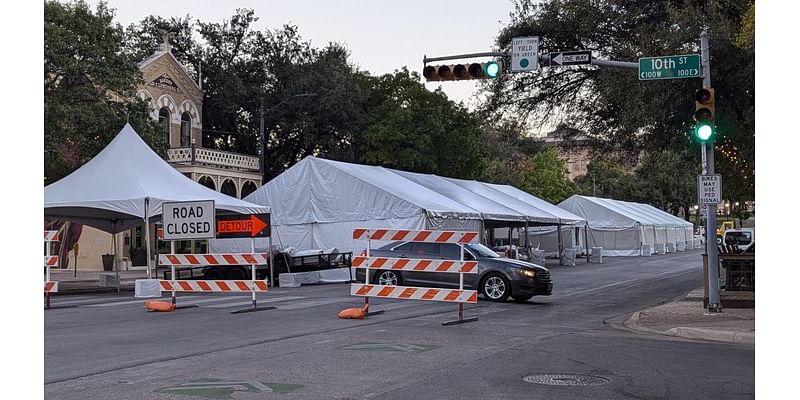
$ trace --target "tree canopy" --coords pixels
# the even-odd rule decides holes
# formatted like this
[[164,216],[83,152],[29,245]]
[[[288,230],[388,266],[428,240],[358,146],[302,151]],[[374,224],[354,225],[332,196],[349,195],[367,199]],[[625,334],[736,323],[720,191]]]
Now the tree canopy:
[[[508,48],[513,37],[540,36],[540,53],[562,50],[592,50],[593,57],[619,61],[636,61],[639,57],[699,53],[699,38],[702,31],[709,33],[711,60],[725,61],[711,63],[712,86],[716,89],[716,105],[718,141],[716,145],[717,171],[722,173],[729,196],[747,198],[754,197],[754,110],[755,102],[753,22],[754,2],[745,0],[699,2],[686,0],[656,2],[620,0],[553,0],[541,2],[519,0],[509,23],[500,33],[496,44],[502,49]],[[520,115],[524,118],[553,123],[567,121],[590,137],[599,153],[610,151],[628,152],[634,159],[639,152],[669,149],[679,154],[693,154],[692,164],[699,165],[699,146],[691,137],[695,90],[701,87],[701,79],[681,79],[657,81],[639,81],[635,70],[610,67],[575,66],[562,68],[544,67],[535,73],[507,74],[488,88],[490,95],[485,107],[489,112],[502,115]]]
[[164,139],[156,134],[156,127],[149,118],[149,111],[146,104],[135,97],[136,87],[142,77],[134,60],[125,51],[123,28],[113,22],[113,14],[102,1],[93,12],[84,1],[66,4],[48,0],[45,4],[44,88],[45,184],[51,183],[65,176],[89,160],[107,145],[126,122],[131,123],[150,146],[163,154],[165,146]]

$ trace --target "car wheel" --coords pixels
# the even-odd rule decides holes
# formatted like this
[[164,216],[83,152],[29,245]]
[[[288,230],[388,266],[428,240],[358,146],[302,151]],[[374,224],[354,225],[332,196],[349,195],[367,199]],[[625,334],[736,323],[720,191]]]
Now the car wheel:
[[495,272],[492,272],[486,275],[481,283],[480,288],[482,294],[487,300],[497,302],[503,302],[509,297],[511,289],[510,281],[506,277],[499,273]]
[[233,280],[245,280],[247,279],[247,275],[244,269],[238,267],[234,267],[228,271],[228,279]]
[[532,298],[533,296],[533,294],[529,294],[531,295],[523,295],[521,296],[517,295],[513,295],[511,296],[515,301],[522,302],[526,301]]
[[216,268],[211,268],[205,272],[203,276],[205,280],[224,280],[225,278],[223,272]]
[[399,286],[402,284],[402,280],[399,274],[395,271],[379,270],[377,274],[374,279],[375,283],[380,285],[395,286]]

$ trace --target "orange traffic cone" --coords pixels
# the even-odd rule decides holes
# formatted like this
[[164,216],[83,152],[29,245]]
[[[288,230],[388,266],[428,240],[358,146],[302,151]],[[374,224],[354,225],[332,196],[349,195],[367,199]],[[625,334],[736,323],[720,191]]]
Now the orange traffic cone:
[[342,319],[364,319],[368,312],[369,304],[365,304],[362,308],[349,308],[341,311],[336,315]]
[[145,301],[144,304],[148,312],[169,312],[175,310],[175,305],[167,302],[161,301]]

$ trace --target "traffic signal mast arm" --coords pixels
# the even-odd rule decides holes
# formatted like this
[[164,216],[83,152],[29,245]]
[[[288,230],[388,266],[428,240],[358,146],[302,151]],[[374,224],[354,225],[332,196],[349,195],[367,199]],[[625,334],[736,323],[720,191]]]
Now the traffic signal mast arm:
[[[465,59],[469,58],[488,57],[509,57],[509,52],[485,52],[483,53],[476,53],[436,57],[429,58],[425,55],[422,62],[426,64],[430,62]],[[598,59],[592,58],[590,63],[594,65],[608,66],[635,69],[639,69],[639,64],[635,62],[630,62]],[[550,63],[550,55],[538,55],[538,61],[541,63]]]

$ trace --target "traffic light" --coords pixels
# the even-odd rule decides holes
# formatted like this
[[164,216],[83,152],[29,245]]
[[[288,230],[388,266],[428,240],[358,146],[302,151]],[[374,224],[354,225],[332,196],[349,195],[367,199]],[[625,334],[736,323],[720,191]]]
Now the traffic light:
[[487,61],[489,62],[463,64],[441,65],[434,66],[430,65],[424,67],[423,74],[427,81],[443,81],[462,80],[485,79],[496,79],[500,77],[502,70],[502,63],[498,61]]
[[713,88],[703,88],[695,91],[695,112],[693,118],[695,122],[694,134],[700,142],[711,141],[715,131],[715,94]]

